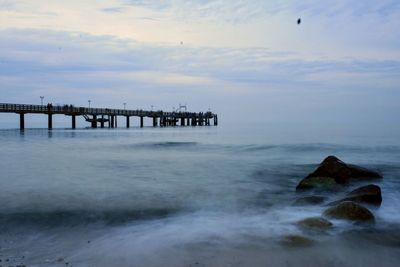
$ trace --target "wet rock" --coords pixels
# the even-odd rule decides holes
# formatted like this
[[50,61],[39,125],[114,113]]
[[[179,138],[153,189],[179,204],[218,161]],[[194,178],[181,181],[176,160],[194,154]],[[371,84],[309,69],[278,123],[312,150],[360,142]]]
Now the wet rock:
[[306,178],[302,180],[296,188],[296,190],[316,189],[331,189],[337,185],[336,180],[331,177],[306,177]]
[[291,247],[304,247],[311,246],[315,244],[315,242],[314,240],[307,237],[301,235],[291,234],[283,237],[281,241],[282,244]]
[[380,187],[376,185],[370,184],[371,185],[364,186],[354,190],[349,193],[342,199],[341,200],[330,203],[330,205],[334,205],[344,201],[351,201],[359,203],[364,203],[379,206],[381,205],[382,199],[381,191]]
[[350,179],[372,179],[383,178],[377,172],[369,170],[365,168],[345,163],[334,156],[329,156],[323,160],[315,171],[310,174],[301,181],[296,188],[296,190],[308,189],[315,188],[327,188],[332,187],[336,184],[344,184],[348,183]]
[[327,230],[331,228],[333,224],[331,222],[324,218],[320,217],[311,217],[299,221],[296,223],[299,227],[304,229],[322,231]]
[[379,186],[373,184],[369,184],[369,185],[361,187],[352,191],[348,194],[346,198],[353,201],[357,202],[361,202],[375,205],[379,205],[382,203],[382,199],[381,190]]
[[373,179],[379,179],[383,177],[377,172],[372,170],[371,170],[355,165],[351,164],[347,164],[350,170],[350,177],[354,179],[368,179],[366,180]]
[[295,200],[293,204],[295,206],[300,206],[313,205],[317,205],[322,203],[325,201],[325,197],[321,196],[305,196],[307,197],[302,197]]
[[344,219],[353,221],[364,222],[374,222],[374,215],[366,208],[362,206],[361,205],[351,201],[344,201],[324,211],[324,216],[337,219]]

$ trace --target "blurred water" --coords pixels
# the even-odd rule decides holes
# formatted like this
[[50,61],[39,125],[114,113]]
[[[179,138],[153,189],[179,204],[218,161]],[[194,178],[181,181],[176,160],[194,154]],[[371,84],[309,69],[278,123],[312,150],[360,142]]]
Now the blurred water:
[[[266,125],[213,127],[139,128],[113,130],[105,129],[60,129],[49,131],[44,129],[12,130],[0,130],[0,224],[0,258],[16,265],[20,262],[32,266],[65,266],[66,262],[73,266],[388,266],[397,266],[400,262],[400,214],[400,143],[395,135],[349,133],[326,131],[286,130]],[[294,189],[299,180],[313,170],[322,159],[331,153],[345,161],[378,170],[385,178],[377,182],[381,186],[384,200],[381,208],[372,210],[378,219],[374,227],[357,226],[338,221],[329,233],[312,237],[318,241],[318,246],[306,248],[287,248],[278,242],[285,234],[305,234],[293,224],[300,219],[321,214],[323,207],[294,207],[290,204],[299,196]],[[334,200],[340,195],[328,196]]]

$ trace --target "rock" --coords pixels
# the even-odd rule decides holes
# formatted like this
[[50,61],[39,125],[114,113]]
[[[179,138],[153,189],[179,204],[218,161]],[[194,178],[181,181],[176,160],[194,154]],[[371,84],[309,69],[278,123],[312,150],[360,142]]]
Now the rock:
[[340,160],[334,156],[329,156],[323,160],[315,171],[310,174],[301,181],[296,188],[296,190],[308,189],[315,188],[329,188],[336,184],[344,184],[348,183],[350,179],[375,179],[383,177],[376,172],[354,165],[347,164]]
[[323,214],[328,217],[338,219],[344,219],[353,221],[364,222],[373,222],[374,220],[374,215],[366,208],[354,202],[350,201],[345,201],[336,205],[325,210]]
[[296,206],[314,205],[320,204],[324,202],[325,201],[325,197],[319,196],[307,196],[305,197],[299,198],[294,201],[293,205]]
[[333,178],[329,177],[306,177],[306,178],[302,180],[296,188],[296,190],[302,189],[300,190],[316,188],[317,189],[328,189],[332,188],[336,185],[336,181]]
[[369,185],[361,187],[350,192],[347,196],[347,198],[352,200],[356,202],[362,202],[376,205],[380,205],[382,201],[382,199],[381,190],[379,186],[373,184],[369,184]]
[[294,247],[304,247],[311,246],[315,244],[315,241],[307,237],[300,235],[293,234],[289,234],[289,235],[284,236],[282,240],[281,239],[281,243],[287,246]]
[[331,222],[324,218],[320,217],[311,217],[299,221],[296,223],[300,228],[312,230],[322,231],[327,230],[332,227],[333,224]]
[[378,173],[375,171],[370,170],[356,165],[351,164],[347,164],[350,170],[350,178],[357,179],[379,179],[383,177]]
[[351,201],[359,203],[364,203],[379,206],[381,205],[382,199],[381,191],[380,187],[376,185],[370,184],[371,185],[364,186],[354,190],[349,193],[342,199],[329,204],[330,205],[334,205],[344,201]]

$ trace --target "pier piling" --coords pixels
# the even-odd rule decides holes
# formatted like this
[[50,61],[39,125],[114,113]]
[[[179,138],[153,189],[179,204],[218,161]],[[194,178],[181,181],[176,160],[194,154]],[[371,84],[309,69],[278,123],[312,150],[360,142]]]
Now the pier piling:
[[25,127],[24,117],[24,113],[20,113],[20,129],[24,129]]
[[97,116],[95,115],[93,115],[92,126],[92,128],[97,128]]
[[71,117],[72,125],[72,129],[76,129],[76,115],[72,115]]
[[52,129],[53,126],[51,125],[53,125],[52,120],[52,114],[50,113],[48,113],[48,129]]

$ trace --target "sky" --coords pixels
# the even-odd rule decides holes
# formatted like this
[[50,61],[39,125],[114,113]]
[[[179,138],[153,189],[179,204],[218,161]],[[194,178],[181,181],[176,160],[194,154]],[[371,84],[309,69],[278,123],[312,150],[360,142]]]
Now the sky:
[[[389,130],[399,124],[400,104],[400,0],[386,0],[285,1],[203,0],[180,1],[112,0],[97,1],[91,0],[47,1],[39,0],[0,0],[0,102],[40,104],[40,96],[45,96],[45,103],[87,105],[90,98],[92,106],[122,108],[125,102],[130,109],[161,109],[169,111],[180,104],[187,104],[190,111],[206,111],[210,109],[219,114],[219,123],[253,122],[326,127],[334,125],[357,125],[364,129],[380,128]],[[298,17],[303,21],[297,25]]]

